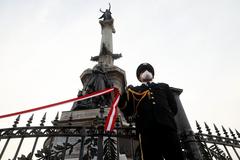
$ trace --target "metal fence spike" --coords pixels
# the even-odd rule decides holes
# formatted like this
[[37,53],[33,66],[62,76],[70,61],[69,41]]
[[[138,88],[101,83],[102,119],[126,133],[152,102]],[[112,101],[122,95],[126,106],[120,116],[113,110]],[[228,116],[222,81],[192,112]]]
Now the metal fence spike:
[[230,127],[229,129],[230,133],[234,140],[235,139],[236,140],[237,139],[234,133],[231,129]]
[[198,131],[198,133],[202,133],[202,130],[200,125],[196,120],[196,124]]
[[34,114],[33,113],[27,122],[26,126],[29,127],[32,122]]
[[41,120],[40,126],[44,126],[44,125],[46,118],[46,111],[45,113]]
[[219,130],[215,124],[214,123],[214,127],[216,134],[217,132],[217,136],[221,136],[221,134]]
[[226,130],[222,125],[223,134],[224,132],[225,137],[229,138],[228,132]]
[[53,122],[52,121],[53,125],[57,125],[57,124],[59,120],[58,121],[59,117],[59,112],[57,112],[57,113]]
[[209,127],[206,122],[204,122],[206,130],[210,136],[211,135],[212,135],[211,129]]
[[17,127],[18,122],[19,123],[21,115],[18,115],[18,116],[14,122],[15,123],[11,126],[15,127],[13,128]]
[[238,138],[240,138],[240,134],[235,128],[236,135],[237,133]]
[[59,118],[59,112],[57,112],[55,119],[56,120],[60,119]]

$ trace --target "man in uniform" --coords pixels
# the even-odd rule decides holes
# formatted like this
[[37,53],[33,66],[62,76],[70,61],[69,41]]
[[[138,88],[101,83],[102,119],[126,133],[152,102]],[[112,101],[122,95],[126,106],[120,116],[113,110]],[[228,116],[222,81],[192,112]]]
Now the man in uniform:
[[128,86],[126,92],[122,94],[120,102],[120,108],[127,119],[131,118],[135,121],[136,125],[137,133],[139,140],[142,160],[163,160],[163,158],[166,160],[183,160],[182,152],[180,142],[177,133],[177,129],[176,124],[174,118],[177,112],[177,105],[174,96],[169,88],[168,84],[162,83],[155,83],[152,81],[154,77],[154,68],[148,63],[144,63],[139,65],[136,74],[138,79],[143,85],[132,87],[134,86]]

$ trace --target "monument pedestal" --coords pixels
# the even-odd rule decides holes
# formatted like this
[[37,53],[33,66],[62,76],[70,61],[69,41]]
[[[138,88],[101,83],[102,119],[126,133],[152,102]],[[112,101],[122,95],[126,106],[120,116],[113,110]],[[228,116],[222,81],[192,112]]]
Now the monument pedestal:
[[[54,123],[54,125],[59,126],[65,126],[63,127],[69,126],[73,126],[86,128],[91,127],[96,127],[104,125],[104,119],[106,118],[110,108],[99,108],[95,109],[91,109],[74,111],[63,111],[61,115],[60,120]],[[70,155],[68,150],[67,149],[64,160],[77,160],[82,156],[86,154],[87,150],[87,146],[84,145],[89,137],[87,136],[80,137],[72,136],[74,137],[68,136],[65,137],[50,137],[46,140],[44,145],[47,146],[51,146],[52,150],[56,149],[56,146],[64,146],[65,143],[74,144],[78,142],[80,142],[74,146]],[[99,136],[97,141],[101,144],[97,146],[99,150],[100,145],[102,147],[104,139],[107,137]],[[123,138],[122,140],[118,139],[121,141],[118,141],[120,149],[124,150],[121,146],[126,146],[122,143],[126,143]],[[127,160],[127,158],[125,154],[120,154],[119,156],[119,160]],[[127,154],[128,150],[123,152]],[[94,160],[98,158],[94,157]],[[116,136],[114,139],[117,140]]]
[[[74,126],[88,127],[92,126],[97,117],[102,117],[100,116],[106,117],[108,112],[109,108],[104,108],[104,111],[103,115],[100,115],[100,108],[96,108],[96,109],[83,110],[71,111],[63,111],[59,121],[58,124],[58,125],[63,126],[69,125]],[[72,124],[69,124],[70,123]]]

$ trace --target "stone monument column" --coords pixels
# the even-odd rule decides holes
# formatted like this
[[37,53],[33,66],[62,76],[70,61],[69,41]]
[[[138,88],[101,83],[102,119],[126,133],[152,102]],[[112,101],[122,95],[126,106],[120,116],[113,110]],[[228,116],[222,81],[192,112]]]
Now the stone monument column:
[[[125,88],[126,82],[125,71],[118,67],[114,65],[114,60],[115,60],[121,57],[121,54],[113,54],[113,42],[112,33],[115,33],[114,25],[114,21],[111,15],[110,8],[103,12],[100,10],[103,14],[99,19],[103,18],[103,20],[99,20],[101,27],[101,34],[102,34],[100,47],[100,51],[98,56],[91,57],[91,61],[94,61],[98,63],[92,68],[87,68],[80,76],[83,85],[83,89],[79,91],[78,96],[82,96],[90,93],[108,88],[117,87],[121,94]],[[104,95],[101,96],[74,103],[71,111],[66,111],[62,112],[60,120],[58,121],[56,125],[61,126],[66,126],[70,124],[72,126],[90,127],[92,125],[96,123],[96,119],[98,119],[99,123],[98,125],[103,127],[104,119],[107,115],[108,111],[108,107],[110,106],[112,99],[112,95]],[[81,156],[84,156],[80,154],[80,146],[74,148],[71,155],[65,155],[65,160],[73,160],[77,159]],[[98,147],[97,160],[102,160],[103,156],[103,143],[104,137],[98,136]],[[46,142],[46,144],[50,144],[50,142],[54,145],[60,145],[66,142],[66,139],[61,137],[55,137],[53,138],[49,138]],[[67,140],[69,143],[73,143],[77,141],[79,137],[71,137]],[[71,120],[71,124],[69,123],[69,119]]]
[[171,88],[174,94],[176,102],[177,102],[178,112],[176,116],[175,115],[175,120],[177,124],[178,132],[179,135],[182,140],[182,144],[184,145],[184,148],[186,148],[188,156],[192,160],[203,160],[199,147],[197,143],[193,132],[189,122],[186,114],[179,97],[183,90],[181,89],[175,88]]
[[99,22],[101,26],[102,30],[101,32],[102,34],[100,50],[100,54],[103,56],[100,56],[98,61],[99,63],[113,65],[113,59],[112,55],[113,51],[113,46],[112,33],[115,33],[115,30],[113,25],[114,21],[114,19],[109,19],[111,20],[106,20],[104,21],[100,20]]

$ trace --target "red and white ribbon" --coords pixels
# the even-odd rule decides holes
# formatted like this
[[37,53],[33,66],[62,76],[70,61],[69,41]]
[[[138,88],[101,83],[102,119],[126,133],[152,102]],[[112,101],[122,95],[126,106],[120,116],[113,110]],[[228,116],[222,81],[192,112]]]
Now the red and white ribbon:
[[107,118],[105,122],[105,126],[104,127],[105,131],[112,131],[114,128],[117,116],[117,106],[120,99],[120,95],[118,89],[116,88],[109,88],[111,89],[107,89],[94,92],[90,94],[84,95],[80,97],[70,99],[47,105],[30,109],[17,112],[3,115],[0,115],[0,119],[3,118],[9,117],[13,116],[27,113],[44,109],[67,103],[80,101],[84,100],[98,96],[108,93],[112,92],[113,90],[115,93],[115,97],[109,111]]
[[118,93],[114,100],[108,114],[107,118],[105,122],[105,128],[104,126],[105,131],[112,131],[115,125],[116,120],[117,116],[117,106],[120,99],[120,95]]
[[114,91],[114,88],[109,88],[111,89],[107,89],[94,92],[90,94],[84,95],[80,97],[74,98],[59,102],[43,106],[30,109],[17,112],[13,113],[6,114],[4,115],[0,115],[0,119],[3,118],[9,117],[21,114],[23,114],[35,111],[44,109],[67,103],[79,101],[85,100],[91,98],[105,94]]

